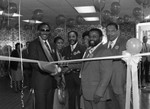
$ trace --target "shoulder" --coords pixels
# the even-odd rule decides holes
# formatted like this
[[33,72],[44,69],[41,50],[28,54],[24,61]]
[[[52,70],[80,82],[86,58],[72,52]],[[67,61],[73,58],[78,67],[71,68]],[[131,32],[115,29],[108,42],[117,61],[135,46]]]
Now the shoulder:
[[85,51],[86,50],[86,46],[82,45],[83,44],[78,43],[77,47],[83,51]]

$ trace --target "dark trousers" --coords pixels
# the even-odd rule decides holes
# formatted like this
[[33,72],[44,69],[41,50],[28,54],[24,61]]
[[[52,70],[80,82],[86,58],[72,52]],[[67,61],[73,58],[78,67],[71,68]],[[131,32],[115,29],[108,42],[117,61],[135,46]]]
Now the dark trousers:
[[23,74],[24,72],[24,86],[29,86],[27,87],[31,88],[31,75],[32,77],[31,72],[33,71],[29,70],[24,70]]
[[66,75],[65,76],[66,84],[66,88],[68,91],[69,99],[68,100],[68,104],[69,108],[67,109],[76,109],[76,105],[78,108],[79,109],[80,107],[80,91],[81,81],[79,77],[79,72],[73,73],[75,72],[72,72]]
[[106,109],[125,109],[125,92],[121,94],[118,94],[113,91],[112,87],[110,87],[110,95],[111,99],[110,100],[106,102]]
[[147,83],[150,82],[149,77],[149,73],[150,61],[149,63],[146,59],[146,61],[142,63],[142,67],[141,78],[141,82],[145,79],[146,84]]
[[35,90],[35,109],[53,109],[53,105],[54,95],[54,91],[56,90],[52,89],[50,90],[46,90],[48,91],[42,90],[44,91],[40,90]]

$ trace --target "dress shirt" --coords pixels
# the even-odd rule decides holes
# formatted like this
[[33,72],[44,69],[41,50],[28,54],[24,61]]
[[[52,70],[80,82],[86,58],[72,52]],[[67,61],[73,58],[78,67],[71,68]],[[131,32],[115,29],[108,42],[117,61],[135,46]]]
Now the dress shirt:
[[90,47],[89,50],[87,57],[89,57],[89,55],[91,55],[95,50],[98,46],[102,44],[102,42],[100,42],[100,43],[93,47]]
[[43,41],[47,48],[50,52],[52,51],[49,43],[48,40],[43,40]]
[[[116,42],[118,38],[118,36],[115,40],[111,41],[109,41],[108,45],[109,46],[107,47],[112,49],[116,43]],[[110,46],[111,46],[111,47],[110,48]]]
[[73,45],[69,45],[71,46],[71,51],[73,51],[76,47],[78,42]]

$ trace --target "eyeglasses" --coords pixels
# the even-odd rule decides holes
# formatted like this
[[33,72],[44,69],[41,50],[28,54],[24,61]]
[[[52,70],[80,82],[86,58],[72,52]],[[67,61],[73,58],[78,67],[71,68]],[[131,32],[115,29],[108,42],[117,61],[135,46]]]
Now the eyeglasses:
[[39,31],[44,32],[50,32],[50,29],[42,29]]

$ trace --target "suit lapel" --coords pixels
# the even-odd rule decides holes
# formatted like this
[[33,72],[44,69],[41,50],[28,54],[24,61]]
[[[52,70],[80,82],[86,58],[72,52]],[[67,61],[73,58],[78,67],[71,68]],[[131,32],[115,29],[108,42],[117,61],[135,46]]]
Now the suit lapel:
[[[54,61],[51,54],[50,54],[48,50],[43,42],[43,41],[39,36],[39,40],[42,48],[49,62]],[[51,46],[51,45],[50,44],[50,46]],[[52,48],[51,47],[51,49],[52,49]]]
[[[99,52],[101,52],[102,48],[102,44],[100,45],[96,48],[92,54],[94,55],[90,58],[98,57],[96,56],[99,55]],[[88,62],[84,62],[84,68],[86,68],[90,63],[90,61],[86,61]],[[87,55],[89,53],[86,53],[86,57]]]

